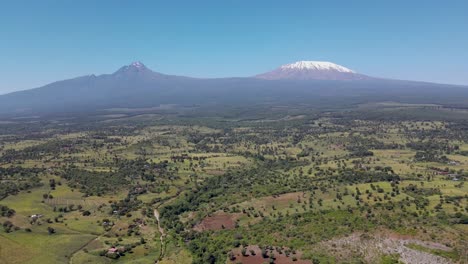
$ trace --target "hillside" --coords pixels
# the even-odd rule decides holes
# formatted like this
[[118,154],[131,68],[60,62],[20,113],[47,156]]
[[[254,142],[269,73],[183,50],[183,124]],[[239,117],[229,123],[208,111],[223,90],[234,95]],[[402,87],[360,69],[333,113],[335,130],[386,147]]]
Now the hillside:
[[[345,70],[344,74],[351,74],[356,78],[324,79],[303,78],[303,70],[299,69],[299,77],[277,78],[264,78],[265,74],[255,78],[231,78],[203,79],[169,75],[155,72],[138,62],[123,67],[112,74],[82,76],[77,78],[55,82],[39,88],[7,94],[0,96],[0,113],[4,115],[26,115],[44,113],[86,112],[110,108],[136,108],[155,107],[165,104],[170,104],[184,106],[201,105],[205,106],[216,105],[236,106],[241,105],[256,105],[306,104],[313,108],[334,107],[347,107],[364,102],[393,101],[411,103],[431,103],[449,105],[468,106],[468,87],[440,84],[372,78]],[[327,77],[330,70],[325,69]],[[313,67],[307,64],[303,67]],[[315,67],[313,71],[317,75]]]

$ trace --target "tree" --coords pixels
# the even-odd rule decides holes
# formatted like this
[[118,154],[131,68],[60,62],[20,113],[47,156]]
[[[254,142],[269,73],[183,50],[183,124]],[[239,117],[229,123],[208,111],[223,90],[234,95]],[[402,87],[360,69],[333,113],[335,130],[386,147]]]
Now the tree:
[[233,252],[229,252],[228,255],[229,260],[233,261],[233,260],[237,259],[236,258]]
[[247,256],[247,250],[244,246],[241,251],[242,256]]
[[6,233],[10,233],[12,230],[14,226],[11,221],[8,221],[8,220],[4,222],[3,225],[4,229]]
[[47,230],[49,235],[54,234],[56,232],[54,228],[50,227],[48,227]]

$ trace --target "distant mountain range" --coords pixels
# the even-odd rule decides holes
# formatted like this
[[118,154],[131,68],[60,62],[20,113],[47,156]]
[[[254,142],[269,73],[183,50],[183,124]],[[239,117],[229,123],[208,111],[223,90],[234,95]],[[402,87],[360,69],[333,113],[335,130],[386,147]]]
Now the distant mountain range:
[[158,106],[162,104],[171,104],[185,106],[201,105],[208,106],[267,104],[272,105],[299,104],[318,108],[323,107],[350,106],[361,103],[383,101],[395,101],[411,103],[433,103],[468,106],[468,87],[463,86],[383,79],[371,77],[330,62],[301,61],[281,66],[273,71],[246,78],[220,78],[208,79],[169,75],[152,71],[139,61],[122,67],[112,74],[90,75],[56,82],[34,89],[16,92],[0,96],[0,115],[25,115],[39,113],[58,113],[92,111],[110,108],[137,108]]

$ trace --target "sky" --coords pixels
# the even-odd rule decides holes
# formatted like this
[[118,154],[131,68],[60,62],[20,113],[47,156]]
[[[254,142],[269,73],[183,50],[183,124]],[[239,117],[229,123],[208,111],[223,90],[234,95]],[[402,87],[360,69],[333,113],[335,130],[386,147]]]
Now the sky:
[[33,88],[52,82],[84,75],[110,73],[134,61],[141,61],[148,67],[158,72],[198,77],[250,76],[271,70],[283,64],[301,60],[317,60],[334,62],[364,74],[380,77],[468,85],[468,1],[397,0],[389,1],[343,0],[311,1],[242,0],[208,1],[169,1],[79,0],[54,0],[28,1],[0,1],[0,93]]

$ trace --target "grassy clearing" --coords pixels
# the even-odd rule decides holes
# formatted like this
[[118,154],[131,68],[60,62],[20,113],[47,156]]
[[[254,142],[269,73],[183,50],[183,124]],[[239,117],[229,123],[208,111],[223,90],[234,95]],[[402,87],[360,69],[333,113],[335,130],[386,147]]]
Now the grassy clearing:
[[[5,263],[37,263],[41,264],[54,263],[66,263],[71,255],[89,241],[95,238],[93,235],[83,235],[78,233],[60,234],[48,235],[44,227],[44,231],[40,233],[35,232],[33,237],[30,233],[20,232],[16,232],[13,234],[1,234],[0,236],[1,244],[0,259],[8,261]],[[17,252],[17,254],[13,254],[11,253]]]
[[450,251],[440,249],[436,249],[425,247],[424,246],[412,243],[405,245],[409,248],[413,249],[432,254],[446,258],[451,259],[455,261],[459,260],[459,256],[460,257],[457,251],[455,250],[448,250]]

